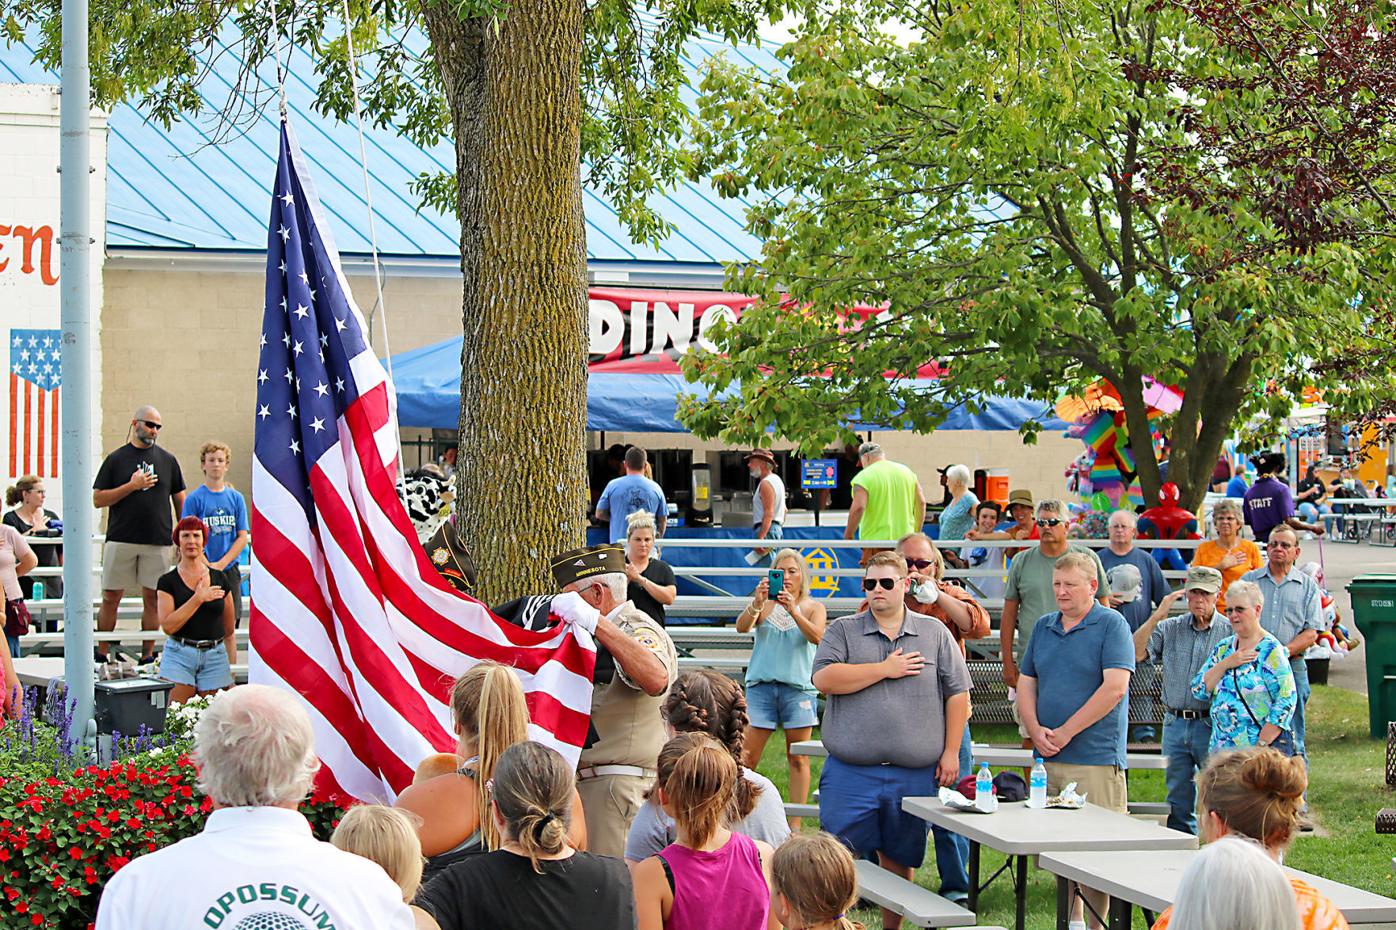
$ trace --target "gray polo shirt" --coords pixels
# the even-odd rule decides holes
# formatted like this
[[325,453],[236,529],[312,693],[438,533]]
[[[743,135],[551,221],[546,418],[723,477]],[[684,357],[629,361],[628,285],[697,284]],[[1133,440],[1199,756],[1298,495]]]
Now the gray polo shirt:
[[937,765],[945,745],[945,699],[970,690],[971,682],[965,659],[942,621],[907,610],[900,633],[892,640],[882,633],[869,610],[830,623],[816,652],[812,672],[837,663],[864,664],[881,662],[897,649],[920,653],[926,662],[919,675],[882,680],[854,693],[828,696],[821,731],[824,744],[832,756],[847,764],[862,765],[892,764],[912,769]]
[[1156,663],[1161,662],[1163,674],[1162,699],[1166,709],[1175,710],[1210,711],[1210,704],[1198,700],[1191,694],[1191,684],[1197,673],[1219,643],[1232,634],[1231,626],[1222,614],[1214,612],[1209,625],[1201,629],[1196,626],[1191,612],[1180,615],[1168,617],[1158,623],[1149,638],[1147,649],[1149,660]]
[[[1249,572],[1242,576],[1244,580],[1255,582],[1261,590],[1264,600],[1260,621],[1262,628],[1273,635],[1285,646],[1305,629],[1320,630],[1324,628],[1319,587],[1312,577],[1293,567],[1279,584],[1271,576],[1267,565]],[[1302,655],[1290,659],[1292,666],[1301,666],[1304,661]]]

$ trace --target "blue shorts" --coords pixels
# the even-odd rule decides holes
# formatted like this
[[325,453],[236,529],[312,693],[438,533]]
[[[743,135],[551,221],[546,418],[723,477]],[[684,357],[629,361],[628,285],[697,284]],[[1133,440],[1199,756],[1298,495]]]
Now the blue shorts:
[[902,798],[910,796],[934,796],[938,791],[935,766],[913,769],[890,765],[850,765],[830,756],[824,763],[819,784],[821,827],[841,840],[858,858],[879,851],[900,865],[915,868],[923,865],[930,827],[927,822],[902,810]]
[[166,640],[159,667],[160,677],[173,683],[193,686],[199,692],[212,691],[232,686],[233,680],[226,649],[223,643],[204,649],[198,649],[170,636]]
[[788,730],[814,727],[818,725],[817,699],[816,695],[782,682],[759,682],[747,686],[746,693],[749,723],[752,727],[769,730],[781,728]]

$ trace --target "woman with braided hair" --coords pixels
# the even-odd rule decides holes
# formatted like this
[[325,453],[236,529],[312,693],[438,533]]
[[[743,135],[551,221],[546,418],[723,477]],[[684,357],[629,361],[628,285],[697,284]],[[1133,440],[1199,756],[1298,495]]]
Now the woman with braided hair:
[[[744,766],[744,736],[748,723],[746,702],[741,686],[726,676],[711,670],[698,670],[682,673],[671,688],[663,706],[663,716],[670,735],[689,732],[705,733],[723,745],[731,755],[739,773],[726,823],[733,831],[777,847],[789,837],[790,831],[778,790],[768,778]],[[636,863],[656,854],[677,837],[677,827],[652,794],[637,813],[629,831],[625,852],[626,861]]]
[[508,928],[512,930],[632,930],[635,924],[634,898],[629,871],[621,860],[577,850],[568,840],[569,825],[573,818],[574,771],[557,752],[536,742],[521,742],[508,748],[500,757],[486,786],[490,799],[488,816],[503,841],[497,850],[455,862],[430,883],[415,901],[446,930],[476,930],[480,928]]

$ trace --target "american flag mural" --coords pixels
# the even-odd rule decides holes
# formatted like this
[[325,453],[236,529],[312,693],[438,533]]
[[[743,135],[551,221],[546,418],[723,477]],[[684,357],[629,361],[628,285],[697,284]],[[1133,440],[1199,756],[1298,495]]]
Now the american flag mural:
[[59,469],[59,415],[61,379],[61,331],[57,329],[13,329],[9,331],[10,354],[9,395],[9,474],[16,477],[29,474],[47,477],[57,477]]
[[322,789],[365,800],[390,800],[411,782],[415,765],[429,753],[455,748],[448,693],[454,678],[483,658],[513,666],[525,690],[531,718],[530,736],[557,749],[575,765],[588,730],[596,645],[588,631],[568,621],[592,610],[574,594],[553,599],[554,626],[535,632],[510,624],[444,582],[423,551],[396,487],[398,425],[393,387],[367,340],[367,326],[349,291],[324,214],[289,126],[283,123],[269,231],[264,316],[256,378],[255,446],[252,478],[251,681],[287,688],[301,696],[313,722]]

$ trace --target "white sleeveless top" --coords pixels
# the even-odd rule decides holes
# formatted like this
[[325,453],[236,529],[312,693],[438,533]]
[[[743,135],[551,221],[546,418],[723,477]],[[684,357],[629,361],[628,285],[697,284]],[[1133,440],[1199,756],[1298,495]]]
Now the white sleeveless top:
[[758,530],[765,518],[764,506],[760,492],[761,484],[770,483],[775,491],[776,506],[771,522],[783,524],[787,515],[786,497],[786,490],[783,480],[773,472],[764,478],[758,486],[753,503],[753,524]]

